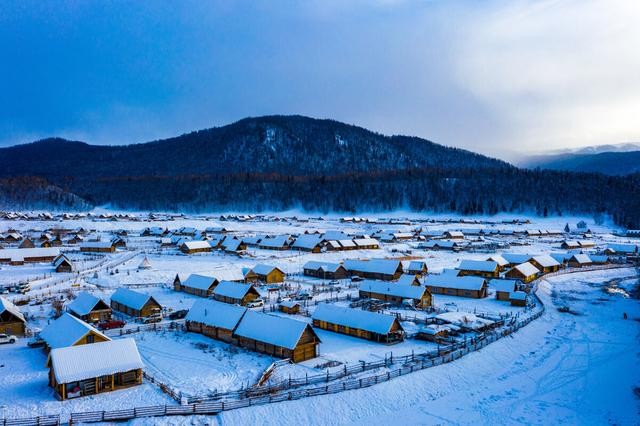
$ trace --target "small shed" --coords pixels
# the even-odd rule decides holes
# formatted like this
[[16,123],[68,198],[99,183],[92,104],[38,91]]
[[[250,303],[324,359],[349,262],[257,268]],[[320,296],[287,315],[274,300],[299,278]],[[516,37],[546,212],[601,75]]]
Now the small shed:
[[75,268],[74,264],[63,254],[59,254],[53,261],[53,265],[57,273],[69,273],[74,272]]
[[301,306],[300,302],[294,301],[283,301],[279,303],[278,307],[281,312],[288,314],[297,314],[300,312]]

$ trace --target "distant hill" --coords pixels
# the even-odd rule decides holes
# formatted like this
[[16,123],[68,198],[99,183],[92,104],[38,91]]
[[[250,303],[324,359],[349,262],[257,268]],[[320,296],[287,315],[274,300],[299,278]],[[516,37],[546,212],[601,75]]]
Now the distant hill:
[[533,157],[523,162],[523,166],[531,168],[536,168],[582,172],[595,172],[610,175],[616,175],[621,176],[640,172],[640,150],[635,151],[623,152],[603,152],[592,154],[564,154]]
[[442,146],[416,137],[382,135],[365,129],[331,120],[321,120],[298,116],[268,116],[241,120],[226,126],[203,130],[164,140],[124,146],[100,146],[54,138],[23,145],[0,149],[0,205],[47,203],[55,207],[105,205],[126,209],[187,211],[191,212],[232,210],[260,211],[296,208],[322,212],[343,212],[386,211],[395,209],[466,214],[494,214],[500,212],[526,212],[540,215],[574,213],[598,215],[609,213],[617,223],[630,228],[640,227],[640,175],[624,177],[606,177],[600,174],[519,169],[505,162],[464,150]]

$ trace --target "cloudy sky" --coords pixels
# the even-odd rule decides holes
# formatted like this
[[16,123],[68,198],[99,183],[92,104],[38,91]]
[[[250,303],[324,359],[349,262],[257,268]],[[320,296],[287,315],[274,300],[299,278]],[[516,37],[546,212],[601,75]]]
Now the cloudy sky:
[[408,134],[509,159],[522,152],[640,140],[640,0],[510,0],[466,1],[358,0],[180,1],[168,2],[18,1],[6,0],[0,3],[0,146],[22,143],[49,136],[59,136],[102,144],[136,143],[171,136],[198,129],[226,124],[244,117],[271,114],[299,114],[345,121],[388,134]]

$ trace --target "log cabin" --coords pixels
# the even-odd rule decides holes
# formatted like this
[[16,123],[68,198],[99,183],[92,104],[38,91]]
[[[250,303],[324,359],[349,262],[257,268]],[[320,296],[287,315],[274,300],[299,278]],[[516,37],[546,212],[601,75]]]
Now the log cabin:
[[174,290],[183,292],[201,297],[211,297],[215,288],[219,282],[216,277],[208,276],[197,274],[191,274],[182,282],[177,274],[174,283]]
[[185,322],[187,330],[193,332],[202,334],[211,338],[233,344],[237,344],[237,341],[233,338],[233,333],[242,318],[247,311],[247,309],[243,307],[220,302],[213,300],[199,300],[194,303],[185,318]]
[[495,278],[499,277],[500,272],[498,263],[494,261],[485,261],[464,259],[457,268],[459,271],[458,275],[461,276],[471,275],[475,276],[479,276],[487,278]]
[[300,302],[294,301],[283,301],[279,303],[278,308],[281,312],[292,315],[300,313],[301,307],[301,306]]
[[590,258],[587,254],[573,254],[568,260],[568,265],[571,267],[580,267],[589,266],[593,264],[593,263]]
[[543,273],[548,273],[555,272],[559,270],[561,265],[558,261],[549,255],[539,255],[531,258],[529,261],[532,264],[537,268]]
[[432,305],[432,295],[426,287],[421,286],[393,283],[382,281],[366,280],[360,283],[359,290],[359,298],[372,298],[397,305],[401,305],[406,301],[410,301],[417,309],[426,309]]
[[425,261],[410,261],[406,269],[406,272],[413,275],[422,276],[426,275],[428,272],[428,268]]
[[291,246],[293,250],[305,251],[315,253],[320,253],[326,242],[324,238],[319,235],[315,234],[302,234],[297,238]]
[[262,264],[258,264],[251,269],[247,274],[246,279],[250,280],[251,275],[255,276],[256,280],[267,284],[278,283],[284,282],[286,274],[279,268],[270,265]]
[[309,261],[303,265],[303,271],[304,275],[318,278],[331,280],[344,279],[349,278],[349,273],[345,267],[342,264],[316,261]]
[[88,293],[84,292],[80,292],[75,299],[66,306],[68,312],[84,321],[91,323],[102,322],[110,320],[112,315],[112,310],[103,300]]
[[90,241],[88,242],[83,242],[80,246],[80,251],[87,253],[113,253],[117,250],[115,244],[111,241]]
[[63,400],[102,393],[141,384],[143,377],[142,369],[143,364],[134,339],[130,338],[113,340],[88,345],[57,348],[52,350],[47,361],[47,366],[49,370],[49,384],[54,390],[55,395],[58,399]]
[[35,248],[35,245],[31,239],[27,237],[28,238],[24,238],[19,245],[18,248],[23,249],[31,248]]
[[510,294],[516,291],[517,285],[517,280],[499,279],[493,279],[489,281],[489,287],[495,289],[495,295],[497,300],[506,301],[510,301]]
[[191,254],[207,252],[211,252],[213,248],[208,241],[185,241],[180,245],[180,249],[183,253],[187,254]]
[[259,244],[259,248],[263,249],[272,250],[286,250],[290,249],[291,243],[291,236],[287,235],[278,235],[280,236],[267,237],[262,239]]
[[516,291],[511,293],[509,298],[511,306],[515,306],[524,307],[527,305],[527,293],[523,291]]
[[352,240],[354,241],[353,242],[356,246],[356,248],[361,250],[364,249],[379,249],[380,247],[379,243],[376,239],[372,238],[356,238]]
[[500,273],[501,272],[505,270],[508,267],[509,263],[503,256],[496,254],[491,256],[487,259],[485,260],[496,262],[498,265]]
[[26,331],[26,320],[19,308],[7,299],[0,297],[0,333],[12,335],[19,337],[24,336]]
[[113,310],[135,317],[147,317],[155,313],[160,313],[162,309],[161,305],[150,295],[141,293],[125,288],[118,288],[111,297],[110,305]]
[[75,268],[74,264],[63,254],[59,254],[53,261],[53,265],[57,273],[69,273],[74,272]]
[[46,248],[4,249],[0,250],[0,263],[8,263],[11,265],[21,265],[29,263],[52,262],[60,253],[60,249],[53,247],[51,248]]
[[238,345],[254,351],[281,358],[288,358],[295,363],[318,357],[319,353],[318,347],[320,343],[320,339],[309,324],[281,316],[276,316],[248,310],[242,318],[233,335],[238,340]]
[[227,281],[222,281],[216,286],[212,293],[213,298],[217,301],[225,303],[234,304],[245,306],[251,301],[259,298],[261,296],[252,284],[239,283]]
[[487,282],[484,277],[470,276],[459,276],[452,274],[441,274],[439,275],[431,275],[425,279],[425,284],[432,294],[441,294],[461,297],[478,298],[482,298],[487,297]]
[[403,341],[405,333],[397,318],[394,316],[361,310],[341,307],[324,303],[317,306],[312,316],[313,326],[321,329],[387,344],[396,343]]
[[91,344],[112,340],[91,325],[68,313],[62,313],[64,314],[46,326],[40,333],[40,337],[45,343],[47,350],[64,347]]
[[406,273],[407,274],[402,274],[398,280],[394,283],[399,284],[406,285],[419,286],[422,284],[419,279],[417,275],[410,274]]
[[391,281],[399,279],[403,272],[402,264],[399,260],[387,259],[357,260],[353,260],[349,259],[344,262],[344,267],[349,271],[352,276],[357,275],[363,278],[377,280]]
[[519,280],[525,283],[528,283],[536,279],[540,273],[539,269],[529,262],[526,262],[515,266],[511,269],[505,273],[505,277],[514,279]]

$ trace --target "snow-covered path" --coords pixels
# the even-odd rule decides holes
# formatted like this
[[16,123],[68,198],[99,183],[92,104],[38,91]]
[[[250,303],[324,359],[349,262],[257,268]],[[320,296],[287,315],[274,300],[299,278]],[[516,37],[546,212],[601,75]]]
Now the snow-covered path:
[[[214,423],[229,424],[323,424],[364,424],[373,425],[406,424],[614,424],[628,425],[640,424],[640,398],[634,394],[634,388],[640,387],[640,354],[638,340],[640,329],[640,306],[637,300],[625,298],[619,294],[610,295],[602,291],[602,283],[611,278],[633,275],[634,269],[618,270],[574,274],[552,278],[540,285],[539,295],[547,307],[546,313],[510,338],[503,339],[452,363],[418,372],[369,388],[330,395],[225,412],[215,418],[168,418],[163,421],[172,424]],[[566,304],[582,315],[559,313],[554,303]],[[159,419],[148,419],[137,423],[157,424]],[[623,312],[628,312],[630,319],[623,320]]]

